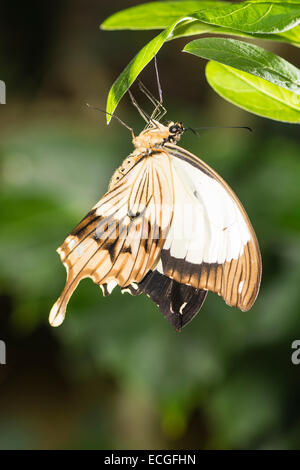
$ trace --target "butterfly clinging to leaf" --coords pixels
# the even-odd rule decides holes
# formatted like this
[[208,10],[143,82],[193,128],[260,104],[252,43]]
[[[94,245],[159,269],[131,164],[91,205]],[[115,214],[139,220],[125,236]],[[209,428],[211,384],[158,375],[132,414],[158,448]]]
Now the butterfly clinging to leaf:
[[223,297],[226,303],[245,311],[251,308],[258,294],[261,277],[261,257],[256,236],[242,204],[229,186],[216,172],[200,159],[176,144],[186,129],[181,122],[171,122],[164,126],[160,121],[165,111],[162,102],[161,90],[157,73],[160,97],[157,101],[141,83],[140,88],[156,106],[150,118],[140,109],[132,96],[132,101],[147,122],[146,128],[136,137],[132,131],[134,150],[114,173],[107,192],[74,229],[57,250],[67,271],[66,287],[51,310],[49,320],[52,326],[58,326],[63,322],[68,301],[80,281],[88,276],[101,287],[104,295],[109,295],[117,284],[122,291],[135,295],[145,293],[152,299],[169,322],[179,331],[196,316],[205,300],[209,290]]

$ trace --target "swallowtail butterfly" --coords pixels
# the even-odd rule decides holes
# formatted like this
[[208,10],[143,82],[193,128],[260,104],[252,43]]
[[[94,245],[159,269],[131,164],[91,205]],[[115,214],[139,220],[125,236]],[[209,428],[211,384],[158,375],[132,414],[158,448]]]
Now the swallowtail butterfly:
[[83,278],[89,277],[101,287],[104,295],[109,295],[117,284],[122,290],[136,296],[144,292],[152,299],[169,322],[179,331],[196,316],[205,300],[209,290],[223,297],[227,304],[246,311],[251,308],[258,294],[262,269],[260,251],[254,230],[240,201],[224,180],[204,162],[177,144],[185,129],[181,122],[172,122],[166,125],[151,117],[145,129],[137,136],[133,136],[134,150],[114,173],[107,192],[74,229],[57,250],[67,271],[66,285],[61,295],[51,310],[49,319],[51,326],[58,326],[64,321],[67,303],[78,284]]

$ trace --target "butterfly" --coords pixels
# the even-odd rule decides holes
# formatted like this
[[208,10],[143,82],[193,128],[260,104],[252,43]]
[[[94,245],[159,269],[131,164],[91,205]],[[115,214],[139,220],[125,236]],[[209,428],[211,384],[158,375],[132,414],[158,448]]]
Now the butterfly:
[[[116,286],[134,296],[144,293],[154,301],[167,320],[179,331],[193,319],[202,306],[209,290],[221,296],[227,304],[245,311],[251,309],[259,291],[262,267],[260,251],[255,233],[242,204],[227,183],[206,163],[191,153],[176,144],[186,130],[181,122],[169,122],[167,126],[160,122],[156,112],[162,105],[157,99],[155,111],[150,118],[139,110],[147,122],[146,128],[137,136],[132,132],[134,150],[114,173],[106,193],[71,232],[57,251],[67,272],[66,284],[61,295],[51,310],[49,318],[51,326],[59,326],[64,320],[68,301],[81,279],[88,277],[100,286],[104,295],[109,295]],[[153,101],[148,92],[144,86],[144,92]],[[133,105],[137,105],[131,94]]]

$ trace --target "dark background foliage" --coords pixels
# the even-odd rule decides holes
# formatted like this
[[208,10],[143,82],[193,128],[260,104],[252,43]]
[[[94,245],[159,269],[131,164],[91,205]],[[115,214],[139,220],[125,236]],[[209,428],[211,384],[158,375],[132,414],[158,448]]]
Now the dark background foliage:
[[[147,297],[132,298],[115,290],[109,298],[103,298],[98,287],[88,280],[83,281],[70,302],[66,321],[59,329],[51,329],[47,322],[48,313],[64,284],[65,272],[54,250],[105,191],[111,174],[131,150],[130,135],[115,121],[107,128],[104,115],[84,108],[85,101],[103,107],[109,87],[136,52],[153,36],[154,32],[101,32],[97,26],[112,12],[131,5],[130,1],[76,0],[55,0],[44,2],[29,0],[25,2],[2,2],[0,22],[0,77],[7,85],[7,104],[0,107],[0,194],[1,217],[0,244],[0,338],[7,343],[7,365],[0,365],[0,448],[7,448],[277,448],[300,448],[300,368],[291,363],[291,341],[300,338],[300,246],[299,127],[255,117],[226,103],[211,90],[203,78],[204,62],[180,52],[187,40],[170,42],[159,53],[158,59],[168,119],[181,119],[188,125],[250,125],[255,131],[217,130],[202,132],[200,138],[187,134],[181,144],[202,157],[230,183],[244,204],[255,228],[262,251],[264,269],[261,292],[252,311],[244,313],[226,306],[221,298],[210,294],[200,314],[181,334],[176,334]],[[143,124],[125,96],[116,112],[139,133]],[[295,49],[288,45],[269,43],[264,46],[296,64]],[[155,91],[154,71],[151,63],[141,77]],[[134,88],[140,104],[149,106]]]

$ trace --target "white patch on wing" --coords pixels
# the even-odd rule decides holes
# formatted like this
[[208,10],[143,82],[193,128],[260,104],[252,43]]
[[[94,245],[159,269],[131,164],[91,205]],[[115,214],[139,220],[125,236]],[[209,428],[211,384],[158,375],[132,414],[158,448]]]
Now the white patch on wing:
[[179,311],[180,314],[183,314],[183,310],[187,304],[187,302],[184,302],[180,308]]
[[60,313],[58,313],[58,307],[57,303],[55,303],[50,312],[49,319],[51,326],[56,327],[60,326],[64,319],[64,315]]
[[159,260],[155,268],[155,271],[156,269],[159,273],[164,274],[163,268],[161,260]]
[[170,249],[171,256],[177,258],[184,258],[188,262],[198,264],[203,262],[220,264],[239,257],[251,236],[246,222],[242,213],[234,199],[220,183],[192,165],[176,157],[171,157],[175,192],[174,214],[171,228],[164,246],[166,250]]
[[130,289],[126,288],[124,289],[122,289],[121,292],[122,294],[127,293],[131,294],[131,293]]
[[242,291],[245,281],[244,280],[240,282],[238,288],[238,293],[240,294]]
[[[92,245],[90,244],[96,244],[96,242],[92,240],[92,242],[90,239],[86,239],[77,246],[74,251],[74,255],[78,258],[82,257],[83,253]],[[70,249],[70,245],[69,243],[69,247]]]
[[70,251],[75,247],[78,242],[77,238],[76,238],[72,236],[68,236],[65,241],[67,243],[68,247],[70,250]]
[[62,249],[60,248],[62,247],[58,247],[56,251],[57,251],[57,253],[61,256],[63,253]]
[[117,285],[117,281],[116,280],[112,280],[108,282],[107,285],[107,290],[110,295],[113,290]]
[[100,284],[99,286],[102,292],[103,296],[105,296],[105,291],[103,285]]

